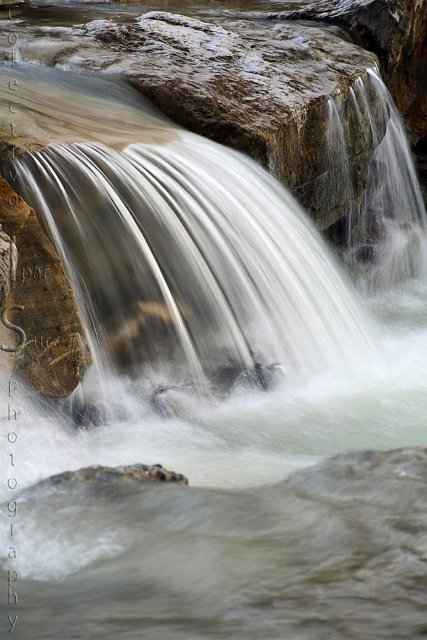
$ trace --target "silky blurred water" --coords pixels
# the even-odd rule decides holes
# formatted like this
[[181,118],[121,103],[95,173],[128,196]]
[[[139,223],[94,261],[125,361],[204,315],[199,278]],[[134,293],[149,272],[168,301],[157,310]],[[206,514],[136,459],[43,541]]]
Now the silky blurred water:
[[[229,399],[212,406],[177,391],[175,398],[181,417],[159,417],[150,404],[142,382],[140,390],[123,380],[111,380],[111,402],[121,416],[107,425],[76,433],[64,417],[40,407],[40,416],[20,402],[23,413],[18,423],[19,443],[16,473],[21,489],[55,472],[95,464],[160,463],[188,475],[191,487],[153,486],[101,496],[82,486],[62,493],[40,488],[21,494],[16,522],[17,559],[12,564],[20,572],[17,638],[114,638],[278,638],[421,638],[425,632],[426,545],[426,497],[423,479],[411,470],[390,476],[387,466],[379,476],[347,471],[349,464],[335,465],[327,459],[317,471],[313,464],[332,454],[347,450],[382,449],[425,444],[427,323],[427,285],[420,280],[367,301],[380,326],[382,359],[345,373],[333,370],[303,384],[256,393],[237,389]],[[3,527],[1,550],[3,570],[0,579],[6,580],[8,537]],[[3,619],[9,610],[0,602]],[[2,497],[8,498],[3,481]],[[0,448],[5,459],[7,446]]]
[[[151,639],[158,640],[245,639],[249,640],[421,639],[427,634],[425,610],[427,573],[425,466],[409,461],[397,467],[384,463],[375,474],[346,460],[335,462],[326,456],[354,450],[426,446],[427,393],[427,283],[424,272],[417,278],[363,298],[360,303],[370,318],[375,349],[327,366],[303,379],[279,379],[266,391],[248,387],[244,378],[225,394],[204,399],[179,386],[164,391],[161,404],[152,401],[156,387],[170,381],[170,371],[140,377],[91,375],[75,398],[106,404],[108,417],[98,426],[77,430],[69,406],[42,403],[21,386],[13,395],[12,406],[19,411],[16,446],[7,442],[8,387],[6,373],[0,386],[2,423],[1,440],[0,636],[8,637],[8,615],[19,615],[11,637],[33,640]],[[60,492],[35,484],[53,474],[96,464],[113,466],[136,463],[158,463],[189,476],[190,487],[155,485],[100,494],[82,485]],[[13,540],[9,537],[10,453],[14,452],[19,495]],[[94,17],[93,9],[72,3],[61,18],[66,26]],[[203,3],[202,12],[216,8],[264,9],[280,3]],[[8,570],[16,570],[20,577],[13,586],[19,597],[17,608],[7,604]],[[117,11],[141,11],[141,6],[99,6],[96,15],[117,17]],[[126,122],[135,126],[133,98],[129,98]],[[27,17],[24,29],[50,24],[49,12],[39,25]],[[144,4],[144,8],[175,9],[176,3]],[[7,558],[12,543],[18,557]]]

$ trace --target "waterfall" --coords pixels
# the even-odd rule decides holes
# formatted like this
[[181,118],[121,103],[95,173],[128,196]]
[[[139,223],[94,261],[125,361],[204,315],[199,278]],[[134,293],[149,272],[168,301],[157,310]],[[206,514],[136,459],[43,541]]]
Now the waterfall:
[[[426,237],[426,215],[423,200],[405,131],[398,112],[388,91],[376,70],[369,69],[365,80],[359,77],[351,90],[353,116],[356,121],[356,130],[365,136],[366,146],[372,145],[373,150],[367,172],[365,189],[360,203],[347,217],[344,245],[344,260],[358,283],[365,290],[387,289],[400,282],[420,275],[423,271],[427,246]],[[332,101],[328,127],[334,142],[334,154],[339,157],[343,175],[342,183],[346,189],[346,201],[353,202],[352,179],[347,177],[351,164],[344,134],[345,121],[336,104]]]
[[260,375],[263,366],[278,362],[287,378],[305,377],[325,367],[349,362],[371,350],[369,328],[347,284],[335,265],[322,241],[289,193],[254,162],[240,154],[192,134],[180,131],[176,139],[164,144],[128,144],[121,152],[98,143],[52,144],[42,151],[23,155],[14,161],[18,176],[17,189],[42,218],[71,278],[98,367],[140,373],[144,365],[154,371],[173,367],[172,380],[188,381],[206,392],[221,379],[233,379],[246,370]]

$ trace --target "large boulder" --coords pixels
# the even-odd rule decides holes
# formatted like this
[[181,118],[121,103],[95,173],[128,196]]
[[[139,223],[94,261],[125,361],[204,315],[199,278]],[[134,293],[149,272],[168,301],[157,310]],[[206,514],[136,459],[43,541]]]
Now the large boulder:
[[326,22],[338,25],[350,33],[356,42],[365,48],[376,53],[380,59],[381,70],[399,110],[403,115],[414,145],[427,145],[427,0],[319,0],[309,4],[302,9],[279,13],[269,16],[286,20],[310,20]]
[[[32,388],[41,393],[56,397],[65,397],[70,395],[80,381],[80,371],[91,363],[90,353],[72,290],[61,260],[41,227],[34,211],[12,188],[6,180],[0,177],[0,223],[6,236],[0,238],[4,243],[4,251],[13,251],[13,245],[6,238],[12,238],[18,254],[17,264],[11,283],[1,284],[2,294],[9,293],[4,301],[6,323],[11,321],[16,327],[9,332],[7,348],[11,349],[13,354],[13,366],[16,372],[25,379]],[[13,255],[5,253],[7,268]],[[10,268],[6,278],[11,276]]]
[[[133,24],[119,25],[107,20],[97,20],[87,24],[81,30],[92,42],[103,43],[105,48],[81,50],[78,55],[64,51],[63,55],[56,52],[56,62],[97,70],[120,70],[128,80],[173,120],[191,130],[247,153],[261,163],[290,188],[312,216],[320,229],[327,229],[358,203],[365,185],[366,169],[372,150],[372,136],[368,125],[362,132],[358,123],[352,124],[349,112],[354,110],[350,97],[350,89],[358,77],[365,77],[367,69],[377,65],[376,56],[323,30],[279,23],[270,28],[264,25],[245,21],[226,22],[220,25],[162,12],[152,12],[142,16]],[[349,202],[349,192],[341,178],[343,171],[337,154],[327,152],[335,143],[328,127],[328,101],[332,97],[337,101],[347,123],[344,132],[354,178],[353,193]]]

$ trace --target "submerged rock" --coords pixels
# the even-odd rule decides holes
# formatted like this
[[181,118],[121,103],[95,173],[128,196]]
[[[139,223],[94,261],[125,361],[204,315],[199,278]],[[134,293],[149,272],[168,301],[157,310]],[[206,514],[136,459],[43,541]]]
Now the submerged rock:
[[397,499],[393,489],[399,490],[406,485],[413,486],[415,492],[424,491],[427,481],[427,448],[415,447],[384,451],[370,450],[340,454],[327,459],[313,467],[293,473],[286,482],[293,486],[304,486],[305,490],[323,498],[334,497],[346,500],[356,497],[362,498],[370,502],[381,497],[385,500],[392,501]]
[[136,464],[116,467],[98,466],[93,466],[73,471],[68,471],[52,476],[41,482],[36,486],[50,487],[56,490],[66,490],[80,485],[86,487],[102,490],[115,487],[122,488],[137,486],[142,483],[153,482],[161,482],[176,483],[184,485],[188,485],[188,480],[184,475],[167,470],[159,464],[152,465]]
[[94,402],[87,402],[75,408],[73,407],[72,413],[73,423],[77,429],[87,429],[93,427],[99,427],[104,423],[106,418],[105,414],[105,410],[103,410],[103,406]]
[[12,188],[5,179],[0,178],[0,223],[8,236],[14,240],[19,256],[14,281],[7,299],[6,309],[8,318],[15,326],[9,333],[8,340],[12,349],[16,347],[19,333],[20,347],[13,357],[14,370],[36,391],[55,397],[65,397],[71,394],[79,382],[81,370],[91,363],[90,353],[72,290],[60,259],[39,223],[34,211]]
[[374,52],[379,56],[382,72],[399,110],[403,115],[412,139],[415,144],[427,138],[427,0],[336,0],[332,3],[328,0],[318,0],[296,11],[288,11],[270,16],[287,20],[312,20],[328,22],[343,27],[362,46]]

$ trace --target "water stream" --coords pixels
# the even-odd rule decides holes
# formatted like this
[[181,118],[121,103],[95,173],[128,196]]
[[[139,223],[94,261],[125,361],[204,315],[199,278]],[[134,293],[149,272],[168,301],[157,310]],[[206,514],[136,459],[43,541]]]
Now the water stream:
[[[14,567],[19,571],[20,623],[15,636],[26,640],[56,639],[195,640],[221,638],[272,640],[425,638],[426,526],[425,467],[407,463],[380,476],[349,470],[349,465],[326,458],[345,451],[378,450],[424,445],[427,413],[427,273],[425,267],[425,214],[402,125],[380,80],[373,72],[353,88],[355,118],[368,118],[371,139],[376,131],[368,94],[375,93],[388,125],[371,164],[364,201],[349,220],[345,270],[287,191],[250,159],[174,126],[120,80],[58,71],[22,64],[21,127],[47,148],[24,154],[14,161],[19,178],[16,189],[36,210],[65,263],[96,362],[71,401],[53,404],[22,394],[15,399],[20,411],[18,479],[21,491]],[[81,485],[65,493],[34,484],[50,475],[95,464],[115,466],[135,463],[160,464],[189,476],[190,487],[152,486],[100,495]],[[355,254],[363,249],[359,228],[372,219],[372,210],[381,211],[384,234],[375,237],[375,269],[354,273]],[[329,103],[329,123],[339,159],[346,155],[339,104]],[[101,423],[76,429],[75,411],[87,407],[103,407]],[[2,428],[0,501],[6,504],[9,446]],[[0,580],[7,583],[9,533],[3,526],[0,535]],[[0,384],[0,403],[7,408],[7,383]],[[69,99],[78,85],[79,104]],[[10,163],[0,167],[5,177],[11,169]],[[10,612],[1,599],[1,617]],[[343,160],[344,182],[350,165]]]

